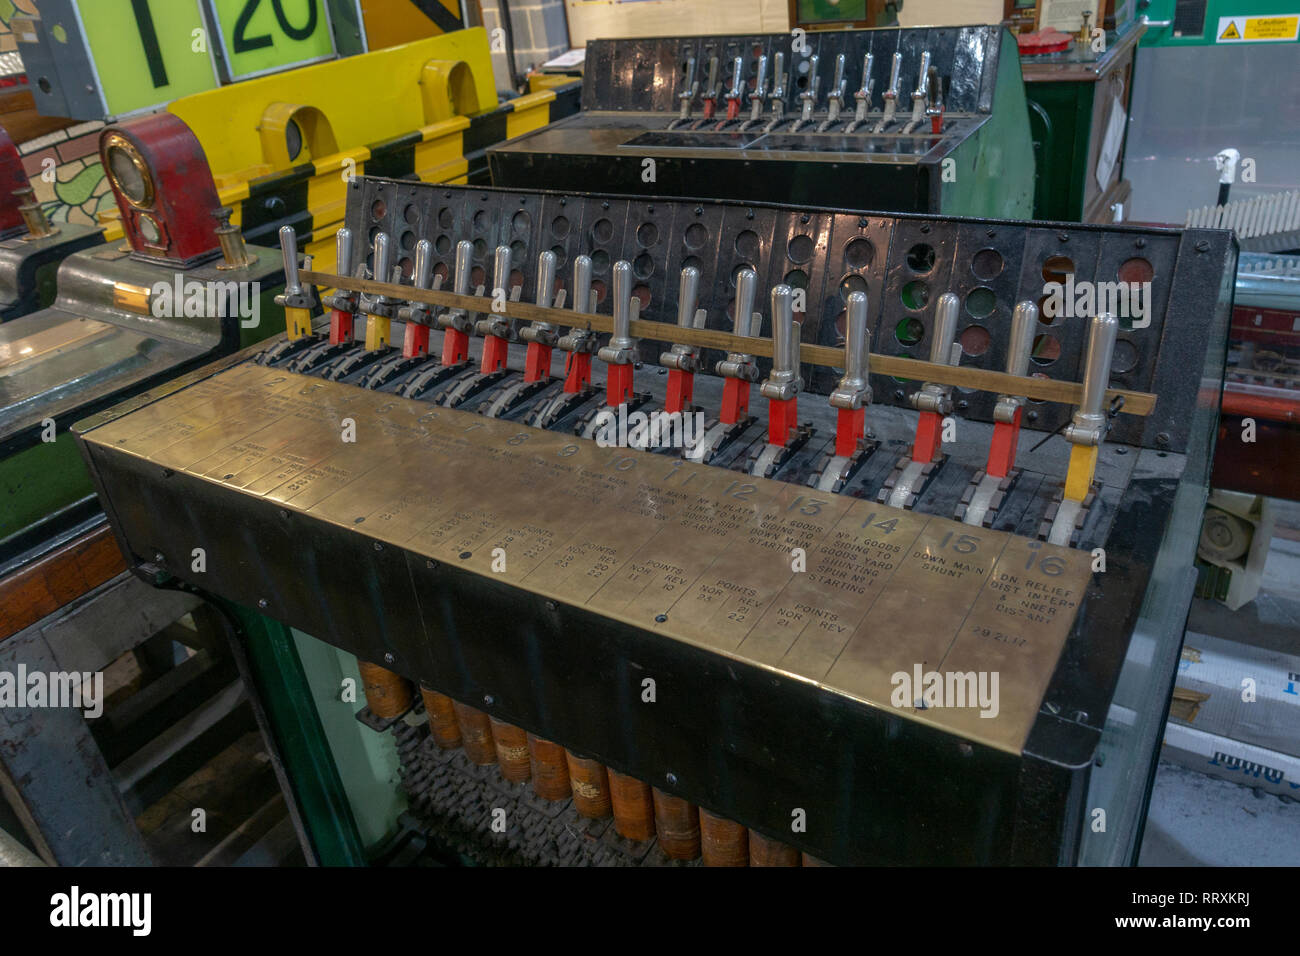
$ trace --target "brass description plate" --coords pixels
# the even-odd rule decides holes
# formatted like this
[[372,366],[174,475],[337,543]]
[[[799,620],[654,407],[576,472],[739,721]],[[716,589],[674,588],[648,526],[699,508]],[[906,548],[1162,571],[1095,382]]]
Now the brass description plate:
[[952,521],[640,451],[601,447],[590,441],[255,365],[240,365],[87,433],[85,441],[192,475],[529,591],[800,679],[1012,753],[1022,750],[1090,579],[1090,555]]

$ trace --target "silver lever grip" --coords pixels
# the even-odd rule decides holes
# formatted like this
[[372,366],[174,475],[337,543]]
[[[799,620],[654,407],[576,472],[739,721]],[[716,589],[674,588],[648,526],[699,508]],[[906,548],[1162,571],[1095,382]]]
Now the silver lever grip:
[[850,294],[847,305],[846,365],[844,375],[828,400],[833,407],[849,410],[859,409],[871,403],[872,393],[869,382],[870,331],[868,327],[868,298],[865,292],[858,291]]
[[1064,435],[1071,443],[1093,445],[1100,444],[1105,435],[1107,418],[1104,408],[1105,396],[1119,325],[1118,319],[1111,313],[1103,313],[1091,319],[1085,362],[1082,401]]

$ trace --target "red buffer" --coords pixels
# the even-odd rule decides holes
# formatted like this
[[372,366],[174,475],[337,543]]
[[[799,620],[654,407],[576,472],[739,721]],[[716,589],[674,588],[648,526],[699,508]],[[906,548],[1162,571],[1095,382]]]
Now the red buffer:
[[629,401],[633,393],[633,377],[634,367],[630,364],[610,365],[607,376],[606,402],[609,407],[616,407]]
[[551,377],[552,347],[536,342],[530,342],[527,348],[525,359],[525,373],[524,380],[529,383],[547,380]]
[[[430,331],[428,326],[412,322],[406,322],[402,353],[404,358],[417,358],[428,354]],[[333,334],[333,321],[331,321],[331,337]]]
[[484,374],[495,372],[506,368],[508,353],[508,340],[497,335],[487,335],[484,340],[480,371]]
[[1014,468],[1023,409],[1017,407],[1012,422],[996,422],[986,469],[987,473],[996,477],[1003,478]]
[[590,352],[569,352],[566,358],[564,392],[569,393],[578,393],[589,387],[591,382],[591,376],[592,356]]
[[668,372],[667,394],[665,404],[665,410],[669,413],[683,412],[693,404],[694,373],[673,369]]
[[750,382],[736,378],[727,378],[724,384],[723,398],[719,419],[724,424],[735,424],[744,418],[748,416],[750,388]]
[[913,448],[912,459],[920,464],[928,464],[938,455],[942,441],[943,416],[936,412],[925,411],[920,413]]
[[843,408],[838,409],[836,433],[835,454],[840,457],[851,458],[857,451],[858,443],[865,435],[866,407],[860,407],[855,409]]
[[330,315],[330,344],[335,345],[341,345],[351,342],[354,337],[354,326],[355,318],[354,314],[338,309],[333,309]]

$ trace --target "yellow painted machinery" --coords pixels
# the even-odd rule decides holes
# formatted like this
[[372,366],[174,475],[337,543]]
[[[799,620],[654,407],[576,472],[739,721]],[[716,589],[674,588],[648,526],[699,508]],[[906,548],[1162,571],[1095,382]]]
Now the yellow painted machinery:
[[[577,110],[578,84],[500,101],[494,87],[487,32],[478,28],[423,39],[398,47],[306,66],[179,98],[167,108],[186,122],[204,146],[223,204],[235,209],[231,219],[251,242],[273,242],[280,226],[293,226],[307,254],[333,249],[333,237],[342,220],[347,180],[363,173],[436,182],[486,183],[486,147],[537,128]],[[110,241],[120,236],[120,226],[113,222],[106,231]]]

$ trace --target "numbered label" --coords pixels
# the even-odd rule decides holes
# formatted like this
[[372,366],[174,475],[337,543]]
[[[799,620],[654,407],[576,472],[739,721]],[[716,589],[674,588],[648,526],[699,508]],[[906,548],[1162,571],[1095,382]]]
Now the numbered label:
[[[114,115],[141,110],[218,86],[210,55],[194,51],[194,31],[205,28],[197,3],[178,3],[173,0],[98,0],[77,5],[94,61],[107,113]],[[55,41],[52,45],[58,53],[58,24],[45,23]]]
[[221,48],[230,80],[239,80],[332,57],[335,50],[324,0],[211,0],[221,34]]

